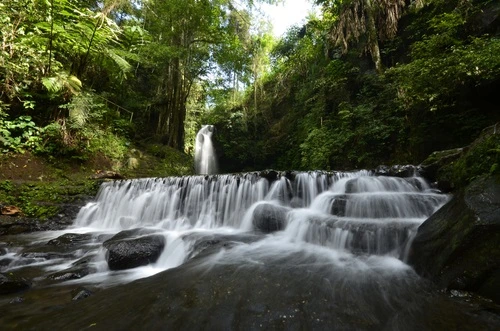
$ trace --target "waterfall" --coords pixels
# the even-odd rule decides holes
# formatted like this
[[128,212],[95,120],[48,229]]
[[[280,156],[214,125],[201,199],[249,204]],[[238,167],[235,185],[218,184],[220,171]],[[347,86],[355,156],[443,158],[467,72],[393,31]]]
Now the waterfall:
[[[464,303],[454,304],[405,263],[404,254],[419,225],[449,200],[449,196],[432,189],[422,178],[414,176],[405,178],[377,176],[368,171],[346,172],[288,172],[265,171],[254,173],[123,180],[103,183],[95,200],[81,209],[72,227],[64,230],[9,236],[0,243],[0,277],[33,275],[34,295],[26,295],[26,303],[1,298],[0,307],[7,312],[0,317],[10,322],[11,328],[40,329],[38,321],[46,323],[41,329],[82,329],[95,322],[98,328],[163,328],[180,330],[205,329],[315,329],[378,330],[451,329],[468,322],[466,329],[499,329],[488,324],[476,324],[478,307],[466,312]],[[98,289],[113,286],[118,287],[93,294],[91,298],[60,308],[60,300],[79,300],[82,288]],[[78,289],[78,296],[68,295],[69,289]],[[57,309],[49,309],[48,301],[57,304]],[[39,319],[31,318],[31,314],[39,314]]]
[[[202,264],[251,263],[269,263],[296,256],[320,258],[324,257],[343,267],[347,260],[350,268],[380,268],[408,268],[404,262],[408,246],[419,225],[449,200],[449,196],[430,188],[424,179],[415,176],[406,178],[377,176],[368,171],[344,172],[288,172],[264,171],[250,173],[122,180],[103,183],[94,201],[81,208],[72,227],[62,232],[36,235],[27,241],[42,245],[40,254],[22,253],[20,248],[9,248],[6,265],[0,268],[1,273],[38,262],[57,278],[69,273],[84,260],[95,273],[84,277],[81,281],[115,284],[152,275],[166,269],[177,268],[203,253],[208,257]],[[106,243],[111,237],[117,237],[139,247],[159,247],[154,258],[147,258],[146,263],[128,267],[128,273],[110,273],[109,249]],[[57,241],[75,249],[59,259],[53,259],[44,255]]]
[[196,136],[195,149],[195,169],[197,174],[214,174],[218,173],[218,169],[216,156],[212,140],[212,137],[214,129],[214,125],[204,125],[199,131]]
[[[276,180],[270,181],[256,173],[242,174],[141,179],[103,183],[96,201],[82,208],[75,222],[75,226],[117,231],[141,227],[152,227],[185,234],[202,231],[213,233],[228,231],[240,232],[276,230],[275,239],[298,243],[302,242],[332,249],[339,249],[354,253],[400,256],[404,249],[404,245],[422,222],[444,204],[449,196],[433,191],[422,178],[416,177],[405,178],[377,177],[366,171],[329,173],[323,172],[284,173],[277,176]],[[192,242],[185,247],[192,247]]]

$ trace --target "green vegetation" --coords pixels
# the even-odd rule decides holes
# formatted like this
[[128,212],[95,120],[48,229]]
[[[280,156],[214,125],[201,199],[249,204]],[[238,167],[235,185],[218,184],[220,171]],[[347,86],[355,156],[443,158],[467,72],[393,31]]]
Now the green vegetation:
[[96,181],[71,181],[67,179],[60,179],[55,181],[16,183],[8,180],[0,181],[0,201],[5,205],[15,205],[22,210],[24,216],[36,218],[42,220],[52,217],[59,213],[62,205],[84,199],[94,196],[100,183]]
[[465,187],[475,179],[485,175],[490,175],[497,176],[500,180],[500,136],[498,133],[494,134],[488,133],[483,135],[468,148],[459,159],[444,166],[438,171],[438,178],[452,183],[455,188],[461,188]]
[[[134,176],[187,174],[193,172],[189,160],[194,150],[194,136],[203,123],[216,125],[216,143],[222,171],[229,172],[267,168],[286,169],[348,169],[398,163],[418,163],[434,151],[466,146],[476,138],[483,128],[500,121],[500,113],[495,97],[500,85],[500,4],[491,0],[345,1],[315,0],[322,15],[311,15],[303,26],[292,27],[285,36],[277,40],[271,35],[269,23],[256,18],[255,1],[107,0],[103,1],[53,0],[47,1],[7,0],[0,3],[0,26],[2,33],[0,58],[0,148],[3,153],[30,153],[55,163],[61,160],[78,164],[90,164],[97,158],[107,159],[108,168]],[[492,153],[485,167],[495,170],[499,166]],[[176,154],[173,149],[189,156]]]
[[[222,155],[221,165],[229,172],[245,168],[312,169],[336,169],[374,167],[379,164],[419,163],[433,151],[466,146],[478,136],[482,129],[499,121],[500,112],[494,97],[500,86],[500,40],[499,5],[492,1],[453,1],[430,0],[413,2],[397,1],[392,8],[383,1],[316,1],[322,4],[322,18],[311,18],[304,26],[291,29],[272,51],[273,67],[259,82],[262,89],[256,90],[249,88],[241,102],[235,105],[219,103],[206,116],[205,122],[216,124]],[[367,22],[376,23],[371,32]],[[352,22],[353,16],[361,19]]]

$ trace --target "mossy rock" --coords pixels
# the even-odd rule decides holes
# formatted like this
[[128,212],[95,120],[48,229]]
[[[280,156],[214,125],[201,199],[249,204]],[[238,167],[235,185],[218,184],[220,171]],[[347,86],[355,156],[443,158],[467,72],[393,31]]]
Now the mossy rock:
[[423,223],[419,228],[410,250],[409,263],[422,275],[429,278],[442,287],[450,289],[473,291],[490,298],[496,302],[500,303],[500,257],[500,182],[498,176],[487,176],[473,181],[464,192],[460,192],[449,202]]
[[422,175],[432,182],[437,182],[438,187],[445,191],[458,191],[464,188],[475,179],[485,175],[496,175],[500,174],[500,124],[497,131],[494,126],[485,129],[481,135],[471,144],[464,148],[460,148],[432,153],[421,165],[422,171]]

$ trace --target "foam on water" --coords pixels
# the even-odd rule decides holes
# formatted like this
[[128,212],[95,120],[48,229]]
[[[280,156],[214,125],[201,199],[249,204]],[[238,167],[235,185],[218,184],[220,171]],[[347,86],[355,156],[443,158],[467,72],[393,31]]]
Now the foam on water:
[[[266,263],[294,255],[297,263],[324,263],[351,270],[405,270],[409,267],[401,261],[406,245],[420,224],[446,202],[449,197],[431,190],[425,181],[418,177],[405,178],[377,177],[366,171],[340,173],[312,172],[276,174],[275,180],[269,180],[256,173],[224,175],[140,179],[109,182],[103,184],[95,200],[81,209],[71,229],[34,235],[33,242],[40,244],[68,232],[81,234],[92,233],[94,239],[80,247],[81,252],[68,259],[34,262],[47,264],[47,272],[66,268],[83,256],[88,256],[97,272],[74,282],[101,282],[109,278],[110,284],[148,276],[163,270],[177,267],[198,254],[202,240],[229,241],[229,247],[223,245],[202,263]],[[150,265],[120,272],[108,271],[106,260],[106,250],[100,246],[103,241],[121,230],[146,228],[165,237],[165,249],[156,262]],[[264,234],[255,229],[255,209],[263,205],[276,206],[284,214],[282,228],[272,234]],[[240,239],[252,233],[257,234],[257,238]],[[7,257],[20,256],[9,252]]]

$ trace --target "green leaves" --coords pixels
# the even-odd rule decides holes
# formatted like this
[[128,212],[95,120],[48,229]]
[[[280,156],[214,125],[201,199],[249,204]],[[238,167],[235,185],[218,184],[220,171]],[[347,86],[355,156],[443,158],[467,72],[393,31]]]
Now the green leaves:
[[69,75],[68,73],[64,72],[58,72],[55,76],[49,77],[45,77],[41,80],[44,86],[50,94],[55,95],[62,93],[68,93],[72,95],[76,95],[80,91],[82,87],[82,83],[77,77],[73,75]]
[[41,129],[35,125],[30,116],[21,116],[11,121],[7,120],[5,116],[0,116],[0,148],[2,153],[12,152],[23,153],[28,150],[34,150],[41,143],[40,132],[41,134]]

